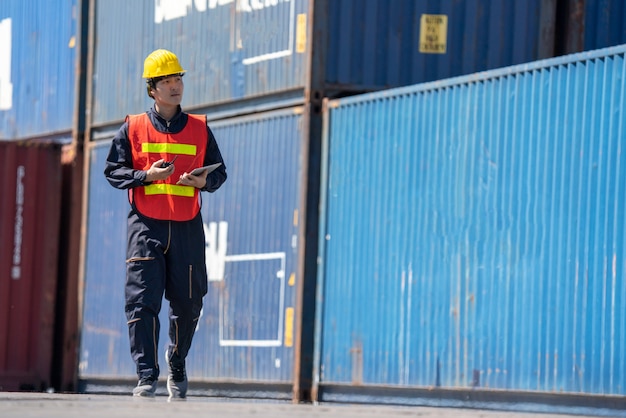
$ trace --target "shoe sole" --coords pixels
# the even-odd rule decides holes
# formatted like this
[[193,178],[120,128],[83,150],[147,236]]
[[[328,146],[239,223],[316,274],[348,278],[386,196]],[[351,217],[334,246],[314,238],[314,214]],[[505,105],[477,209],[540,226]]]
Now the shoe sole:
[[138,398],[154,398],[156,394],[152,393],[140,392],[138,393],[133,393],[133,397]]
[[186,400],[186,390],[184,395],[181,396],[178,392],[175,396],[170,385],[170,381],[168,377],[167,387],[167,389],[169,396],[168,401],[182,401]]
[[178,395],[174,395],[171,390],[169,386],[169,384],[167,388],[169,396],[168,401],[182,401],[186,400],[186,394],[182,396]]
[[146,398],[151,398],[155,397],[156,389],[157,388],[151,389],[147,389],[143,388],[141,389],[135,388],[133,391],[133,397]]

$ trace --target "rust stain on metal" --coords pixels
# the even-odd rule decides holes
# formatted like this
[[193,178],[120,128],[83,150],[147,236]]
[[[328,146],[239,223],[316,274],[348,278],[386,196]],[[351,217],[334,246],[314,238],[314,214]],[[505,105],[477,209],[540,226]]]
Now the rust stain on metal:
[[361,341],[355,341],[350,351],[352,354],[352,384],[357,385],[362,385],[363,381],[363,347]]

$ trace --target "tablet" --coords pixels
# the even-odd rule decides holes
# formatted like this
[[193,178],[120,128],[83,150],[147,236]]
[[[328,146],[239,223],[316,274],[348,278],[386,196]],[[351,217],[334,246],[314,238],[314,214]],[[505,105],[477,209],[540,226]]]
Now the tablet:
[[213,171],[217,168],[223,164],[221,163],[216,163],[214,164],[213,164],[202,167],[197,168],[191,171],[189,174],[196,176],[201,174],[203,171],[208,170],[207,175]]

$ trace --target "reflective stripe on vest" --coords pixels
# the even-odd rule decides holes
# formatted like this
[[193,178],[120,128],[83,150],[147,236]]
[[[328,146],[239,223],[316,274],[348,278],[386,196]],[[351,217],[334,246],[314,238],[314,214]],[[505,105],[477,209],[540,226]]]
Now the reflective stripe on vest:
[[142,143],[142,152],[149,153],[165,153],[179,155],[196,155],[196,145],[181,144],[159,143]]
[[152,184],[150,185],[144,186],[146,196],[147,195],[151,195],[164,194],[177,196],[192,197],[194,196],[195,188],[191,186],[176,185],[168,184]]
[[174,173],[166,180],[154,182],[145,186],[134,188],[129,191],[129,199],[139,212],[150,218],[165,220],[184,221],[192,219],[197,215],[200,209],[200,202],[199,189],[191,186],[177,185],[177,181],[184,172],[188,172],[197,167],[203,166],[208,136],[206,124],[206,117],[198,115],[188,115],[188,120],[186,125],[180,133],[165,133],[157,131],[153,126],[147,114],[127,116],[128,132],[134,168],[140,170],[147,170],[157,161],[161,159],[170,161],[176,156]]

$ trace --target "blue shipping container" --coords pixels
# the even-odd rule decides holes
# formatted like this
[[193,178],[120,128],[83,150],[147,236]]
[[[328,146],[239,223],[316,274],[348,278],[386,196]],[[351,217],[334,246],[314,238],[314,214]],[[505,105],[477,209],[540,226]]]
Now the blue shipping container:
[[626,50],[624,46],[330,102],[327,111],[325,186],[321,223],[316,384],[324,401],[324,385],[373,386],[408,388],[459,388],[595,395],[623,395],[626,385],[626,315],[626,223],[626,156],[623,151],[625,138]]
[[[285,384],[292,384],[294,379],[294,353],[297,328],[295,315],[298,280],[297,273],[300,223],[303,147],[304,141],[303,108],[293,108],[210,123],[228,169],[228,180],[216,193],[203,195],[202,213],[205,225],[209,291],[187,363],[188,375],[192,381]],[[102,175],[110,141],[97,141],[91,146],[85,253],[83,325],[80,355],[80,379],[86,381],[107,378],[134,378],[134,367],[129,352],[126,320],[124,316],[124,294],[127,200],[126,193],[111,187]],[[164,302],[160,340],[163,347],[167,340],[167,310]]]
[[0,1],[0,140],[21,139],[51,134],[64,133],[71,130],[75,111],[75,76],[77,36],[77,0],[64,0],[52,2],[40,0],[28,0],[24,1]]
[[141,0],[130,2],[123,0],[96,1],[96,37],[93,82],[93,123],[97,125],[119,120],[129,113],[142,112],[152,103],[147,95],[142,77],[144,58],[155,49],[164,48],[175,52],[186,71],[185,82],[192,87],[185,92],[184,107],[194,107],[289,91],[302,88],[307,73],[306,34],[309,0],[275,0],[268,2],[253,2],[254,8],[249,1],[179,1]]
[[94,125],[98,127],[121,120],[126,114],[140,112],[150,105],[141,77],[144,58],[154,49],[166,48],[176,53],[187,72],[184,80],[193,87],[186,91],[184,107],[224,106],[245,100],[276,103],[279,98],[304,100],[310,87],[325,95],[369,91],[433,80],[531,61],[553,56],[555,0],[518,0],[512,1],[466,0],[424,1],[402,0],[332,1],[326,0],[218,1],[140,0],[130,3],[123,0],[96,1],[92,116]]
[[319,25],[321,30],[327,30],[326,82],[330,90],[377,90],[420,83],[553,57],[556,0],[517,0],[509,1],[473,0],[428,0],[424,1],[404,0],[342,0],[328,2],[329,13]]
[[[584,23],[583,27],[584,33],[583,37],[584,43],[581,50],[585,51],[615,46],[626,43],[626,6],[622,0],[586,0],[584,8]],[[575,13],[572,13],[571,19],[576,19]]]

